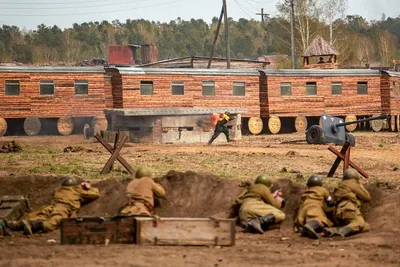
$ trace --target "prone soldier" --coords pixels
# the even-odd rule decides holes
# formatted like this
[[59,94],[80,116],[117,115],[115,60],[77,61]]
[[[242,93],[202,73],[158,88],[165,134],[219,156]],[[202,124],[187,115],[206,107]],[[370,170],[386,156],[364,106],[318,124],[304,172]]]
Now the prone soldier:
[[27,215],[26,220],[14,221],[6,221],[6,226],[13,231],[22,231],[27,235],[31,235],[37,232],[48,232],[56,230],[59,226],[62,219],[64,219],[75,216],[81,207],[82,203],[90,202],[96,200],[99,196],[99,190],[91,186],[90,182],[84,182],[78,185],[76,179],[69,177],[62,180],[60,188],[55,191],[51,204]]
[[271,225],[280,224],[286,217],[284,213],[279,209],[284,207],[285,201],[282,195],[282,190],[278,189],[273,193],[271,193],[272,181],[265,175],[259,175],[256,179],[254,184],[250,186],[244,194],[240,196],[237,202],[242,204],[239,211],[239,217],[241,224],[246,230],[261,233],[269,229]]
[[301,200],[300,207],[295,220],[295,225],[300,226],[302,230],[301,232],[303,236],[306,236],[314,239],[318,239],[319,237],[317,233],[322,231],[324,227],[330,227],[334,224],[327,218],[324,208],[326,207],[332,207],[334,204],[333,199],[326,188],[322,187],[322,177],[314,174],[315,175],[310,176],[307,182],[307,188],[305,192],[301,195]]
[[334,217],[335,223],[340,227],[334,228],[325,228],[324,232],[327,237],[337,235],[345,237],[361,232],[365,232],[369,231],[369,224],[364,219],[360,210],[361,206],[361,201],[368,202],[371,200],[370,194],[360,182],[360,177],[357,171],[353,169],[349,169],[344,172],[343,179],[334,191],[333,196],[335,203]]
[[165,192],[164,188],[153,180],[151,171],[146,168],[141,167],[136,171],[135,175],[135,179],[128,184],[126,189],[125,198],[125,202],[122,207],[120,211],[120,215],[126,216],[137,215],[146,215],[150,216],[152,214],[154,207],[154,195],[158,197],[165,197]]

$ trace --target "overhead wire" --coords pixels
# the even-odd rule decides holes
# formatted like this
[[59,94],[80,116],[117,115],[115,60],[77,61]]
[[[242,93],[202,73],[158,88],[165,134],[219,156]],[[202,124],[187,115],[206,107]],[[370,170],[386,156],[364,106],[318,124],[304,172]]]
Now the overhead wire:
[[135,3],[139,2],[148,1],[146,0],[137,0],[133,1],[128,1],[117,3],[119,2],[114,2],[110,4],[92,5],[88,6],[70,7],[1,7],[1,9],[14,10],[21,10],[25,9],[34,10],[40,10],[59,9],[57,10],[63,9],[67,9],[86,8],[93,8],[111,6],[125,4]]
[[253,12],[245,8],[236,0],[233,1],[238,5],[238,7],[250,18],[254,18],[248,13],[247,12],[253,13]]
[[185,1],[183,0],[178,0],[174,1],[171,1],[163,3],[139,7],[121,9],[117,10],[112,10],[93,12],[78,13],[60,14],[0,14],[0,16],[11,16],[16,17],[14,16],[25,17],[30,17],[41,16],[39,17],[46,16],[66,16],[85,15],[97,14],[110,13],[121,12],[125,11],[136,10],[146,8],[162,6],[175,3]]
[[77,1],[64,3],[50,2],[32,2],[4,2],[0,1],[0,4],[15,5],[61,5],[78,4],[82,3],[99,2],[109,2],[112,0],[89,0],[87,1]]

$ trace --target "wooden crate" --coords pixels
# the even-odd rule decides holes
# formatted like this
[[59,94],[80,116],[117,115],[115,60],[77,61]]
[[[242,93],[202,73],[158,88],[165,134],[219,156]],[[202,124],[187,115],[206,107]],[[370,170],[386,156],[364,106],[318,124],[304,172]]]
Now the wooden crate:
[[113,244],[117,243],[130,244],[134,244],[134,217],[80,217],[76,218],[63,219],[60,226],[61,236],[61,244]]
[[231,246],[235,244],[235,220],[233,219],[190,218],[165,218],[143,217],[136,217],[135,234],[135,243],[141,245],[193,245],[226,246]]
[[15,220],[19,220],[23,216],[25,212],[29,211],[29,205],[28,201],[24,196],[16,195],[5,195],[7,196],[2,196],[0,199],[0,219]]

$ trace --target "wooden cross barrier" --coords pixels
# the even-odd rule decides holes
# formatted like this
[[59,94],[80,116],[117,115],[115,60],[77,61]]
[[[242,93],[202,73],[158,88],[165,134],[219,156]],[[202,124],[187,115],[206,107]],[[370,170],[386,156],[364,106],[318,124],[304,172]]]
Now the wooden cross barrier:
[[349,167],[350,166],[357,170],[363,177],[368,178],[369,178],[368,174],[360,167],[350,160],[350,154],[351,146],[349,142],[346,142],[342,148],[340,152],[337,150],[331,145],[329,145],[328,150],[329,150],[337,156],[337,157],[330,170],[328,174],[328,177],[333,177],[334,174],[339,165],[342,160],[344,161],[343,168],[343,172],[345,172]]
[[114,148],[109,145],[98,133],[94,137],[112,154],[111,156],[105,165],[101,172],[101,174],[106,174],[110,172],[111,168],[112,167],[115,160],[117,160],[126,168],[129,173],[134,174],[135,170],[129,165],[127,161],[122,158],[119,154],[122,148],[127,141],[129,136],[125,135],[123,136],[120,142],[119,143],[116,137],[116,141],[114,144]]

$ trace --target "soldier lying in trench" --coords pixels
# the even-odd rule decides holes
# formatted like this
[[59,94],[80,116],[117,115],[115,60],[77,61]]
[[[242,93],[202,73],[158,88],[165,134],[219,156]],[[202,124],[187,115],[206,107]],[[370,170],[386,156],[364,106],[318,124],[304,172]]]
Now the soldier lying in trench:
[[154,196],[161,197],[165,197],[165,192],[164,188],[153,180],[151,171],[146,168],[141,167],[137,169],[135,175],[135,179],[130,182],[127,186],[125,196],[125,202],[121,208],[120,215],[124,216],[139,215],[146,215],[150,216],[152,214],[154,207]]
[[93,188],[89,182],[84,182],[78,185],[76,180],[73,178],[66,178],[62,180],[61,187],[55,191],[51,204],[40,209],[32,213],[28,214],[24,220],[16,221],[5,221],[5,232],[10,234],[10,231],[22,231],[27,235],[31,235],[38,232],[48,232],[56,230],[59,226],[62,219],[64,219],[75,216],[81,207],[83,202],[87,203],[96,200],[99,196],[99,191],[97,188]]
[[270,189],[272,185],[272,181],[265,175],[261,175],[256,178],[255,183],[251,185],[244,194],[240,196],[236,202],[241,204],[239,212],[239,217],[241,224],[247,231],[252,232],[263,233],[273,225],[280,224],[286,217],[284,213],[280,209],[284,207],[285,201],[282,195],[282,190],[278,189],[272,194]]
[[364,219],[360,210],[361,206],[361,201],[368,202],[371,200],[370,194],[364,186],[360,182],[360,177],[357,171],[353,169],[347,169],[343,175],[343,179],[333,193],[333,196],[335,203],[334,217],[335,223],[338,227],[332,228],[325,228],[324,233],[327,237],[336,235],[345,237],[359,233],[369,231],[369,224]]
[[299,229],[302,235],[314,239],[318,239],[319,237],[318,232],[322,232],[325,227],[330,227],[334,225],[328,218],[325,212],[334,205],[333,199],[326,188],[322,187],[322,177],[318,175],[313,175],[309,177],[307,184],[307,189],[301,196],[300,208],[295,219],[295,230]]

